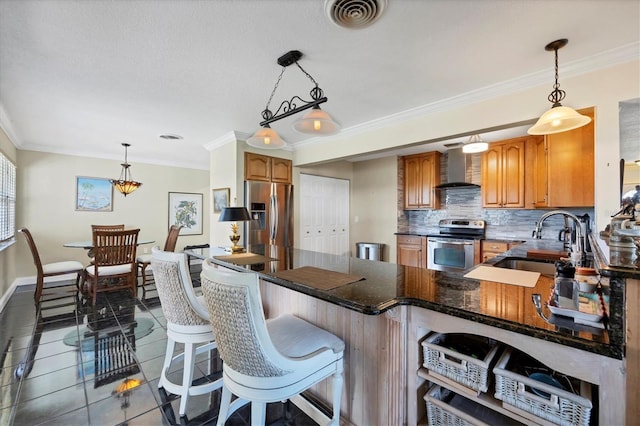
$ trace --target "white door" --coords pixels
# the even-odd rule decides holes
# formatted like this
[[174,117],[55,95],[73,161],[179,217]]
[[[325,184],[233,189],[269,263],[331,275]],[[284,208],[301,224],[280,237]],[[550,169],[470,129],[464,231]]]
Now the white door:
[[301,249],[333,254],[344,254],[349,252],[349,180],[301,174],[300,179],[300,222]]

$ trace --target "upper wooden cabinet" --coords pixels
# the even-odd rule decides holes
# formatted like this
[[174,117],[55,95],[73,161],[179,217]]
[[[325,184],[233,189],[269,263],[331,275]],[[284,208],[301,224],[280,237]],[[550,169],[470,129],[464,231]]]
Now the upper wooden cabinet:
[[440,154],[438,151],[430,152],[403,157],[404,169],[404,203],[405,209],[435,209],[439,208],[439,197],[434,188],[440,183]]
[[594,206],[594,130],[595,112],[593,107],[578,111],[582,114],[593,118],[588,125],[573,130],[545,136],[542,141],[537,140],[533,146],[527,148],[527,155],[531,155],[531,161],[527,160],[527,164],[533,165],[532,182],[532,198],[533,207],[587,207]]
[[246,152],[245,155],[245,180],[272,182],[283,183],[292,183],[292,160]]
[[521,137],[490,144],[489,149],[482,154],[482,183],[481,188],[483,207],[488,208],[524,208],[525,204],[524,191],[525,174],[524,170],[525,164],[525,142],[528,137]]

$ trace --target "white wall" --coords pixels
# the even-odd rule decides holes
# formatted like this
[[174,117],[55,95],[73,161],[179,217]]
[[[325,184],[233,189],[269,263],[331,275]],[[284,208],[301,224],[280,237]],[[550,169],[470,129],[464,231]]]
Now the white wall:
[[[88,259],[83,249],[62,248],[64,242],[91,239],[90,224],[112,224],[123,223],[129,228],[140,228],[140,239],[155,239],[154,245],[163,246],[168,231],[168,192],[203,193],[203,235],[179,236],[176,249],[181,250],[185,245],[205,243],[209,241],[209,214],[210,199],[208,171],[134,163],[131,167],[134,178],[142,182],[141,188],[126,197],[115,191],[113,212],[97,212],[75,211],[75,192],[76,176],[103,177],[119,177],[121,167],[118,161],[53,154],[31,151],[18,151],[17,188],[18,192],[16,226],[29,228],[33,235],[44,263],[73,258],[87,264]],[[23,236],[18,235],[18,253],[16,263],[17,277],[35,277],[35,268]],[[150,245],[141,247],[142,251],[151,249]]]
[[398,177],[397,156],[392,156],[379,159],[354,163],[353,168],[351,210],[351,246],[354,251],[356,242],[372,242],[385,244],[383,255],[383,260],[396,263],[396,239],[394,234],[397,230],[397,215]]

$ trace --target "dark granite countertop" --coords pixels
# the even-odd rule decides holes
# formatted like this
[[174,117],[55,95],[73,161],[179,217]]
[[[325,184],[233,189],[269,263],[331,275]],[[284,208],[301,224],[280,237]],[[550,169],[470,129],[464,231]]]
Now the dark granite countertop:
[[[460,273],[441,272],[389,263],[273,246],[263,246],[258,249],[249,247],[250,252],[262,254],[267,253],[266,261],[247,265],[230,263],[229,259],[219,260],[214,257],[229,255],[218,248],[191,250],[190,254],[203,258],[213,258],[213,262],[239,271],[254,270],[265,280],[343,307],[369,315],[378,315],[398,305],[412,305],[553,342],[620,359],[623,353],[624,330],[622,324],[622,306],[613,306],[622,302],[623,285],[614,280],[611,292],[611,325],[609,330],[577,325],[560,317],[555,324],[550,324],[538,316],[531,299],[531,294],[540,293],[544,301],[548,299],[553,285],[553,278],[541,275],[535,287],[531,288],[466,278]],[[322,290],[276,277],[278,271],[294,269],[303,266],[311,266],[328,270],[361,276],[365,279],[330,290]],[[526,253],[527,248],[550,248],[543,240],[532,240],[518,246],[502,256]]]

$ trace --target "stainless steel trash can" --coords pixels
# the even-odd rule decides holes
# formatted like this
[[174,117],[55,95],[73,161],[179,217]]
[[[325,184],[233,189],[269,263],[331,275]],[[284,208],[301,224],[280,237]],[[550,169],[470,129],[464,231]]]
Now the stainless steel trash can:
[[357,257],[361,259],[375,260],[380,261],[382,260],[384,244],[380,243],[358,242],[356,246]]

